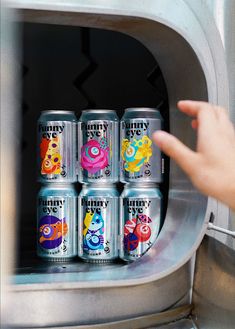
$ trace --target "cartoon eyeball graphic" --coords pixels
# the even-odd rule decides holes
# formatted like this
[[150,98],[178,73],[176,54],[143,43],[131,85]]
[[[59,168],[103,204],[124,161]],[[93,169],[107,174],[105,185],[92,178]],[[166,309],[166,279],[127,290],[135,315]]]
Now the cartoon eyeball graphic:
[[133,146],[129,146],[126,151],[126,157],[129,158],[134,156],[135,152],[135,148]]
[[93,250],[99,249],[100,245],[102,244],[100,236],[94,235],[92,235],[90,239],[86,239],[88,240],[86,241],[89,248]]
[[46,158],[48,159],[44,159],[42,163],[42,169],[43,173],[49,174],[53,172],[55,169],[56,171],[56,165],[53,164],[51,160],[52,159]]
[[42,235],[46,238],[50,238],[52,236],[54,231],[52,227],[48,226],[44,226],[42,230]]
[[97,157],[95,156],[99,155],[100,151],[99,148],[94,146],[95,147],[91,147],[88,151],[89,155],[92,157]]
[[151,235],[151,228],[146,224],[139,224],[136,226],[135,233],[138,237],[140,242],[144,242],[148,240],[149,240],[149,239]]

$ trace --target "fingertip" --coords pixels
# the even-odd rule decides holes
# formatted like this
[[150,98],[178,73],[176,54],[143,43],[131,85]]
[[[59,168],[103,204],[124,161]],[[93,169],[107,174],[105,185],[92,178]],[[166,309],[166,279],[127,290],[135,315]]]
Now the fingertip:
[[152,138],[155,143],[160,147],[162,144],[166,139],[169,135],[167,132],[161,130],[157,130],[159,131],[155,131],[152,135]]

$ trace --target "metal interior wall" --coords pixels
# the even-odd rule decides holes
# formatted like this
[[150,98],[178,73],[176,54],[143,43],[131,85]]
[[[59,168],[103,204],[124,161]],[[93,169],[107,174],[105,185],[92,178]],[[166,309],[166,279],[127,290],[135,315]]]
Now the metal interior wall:
[[[75,12],[63,13],[62,18],[60,12],[45,12],[29,11],[25,11],[25,19],[30,20],[35,22],[54,23],[72,24],[110,29],[123,32],[136,38],[144,44],[158,60],[164,76],[167,85],[170,102],[170,119],[171,131],[189,144],[193,146],[196,141],[189,126],[189,120],[179,113],[175,108],[176,100],[182,98],[192,98],[207,99],[207,88],[204,73],[196,55],[192,49],[182,36],[167,26],[150,20],[145,20],[131,16],[114,16],[90,14],[80,14]],[[159,237],[158,242],[154,248],[143,258],[142,265],[145,259],[148,263],[158,252],[158,258],[152,267],[153,277],[150,272],[149,275],[142,280],[150,280],[164,276],[177,268],[190,258],[200,241],[206,229],[206,222],[204,224],[207,199],[201,196],[192,186],[189,181],[182,172],[176,167],[174,163],[171,163],[170,178],[170,186],[168,210],[164,226]],[[212,79],[212,86],[215,86],[213,71],[214,67],[210,65],[210,56],[207,61],[203,60],[201,64],[210,66],[203,69],[207,74],[207,80]],[[205,48],[204,53],[208,53],[208,48],[206,48],[204,39],[202,39],[202,44]],[[187,237],[182,245],[182,235]],[[179,75],[181,78],[181,84],[177,83]],[[211,95],[216,92],[211,87]],[[193,222],[194,232],[190,229]],[[171,245],[165,242],[170,240],[172,241]],[[194,76],[195,80],[193,82],[190,76]],[[174,248],[176,245],[181,247]],[[85,8],[76,8],[81,10]],[[207,221],[210,218],[206,216]],[[209,205],[211,210],[212,204]],[[196,83],[195,87],[192,83]]]
[[[69,8],[70,14],[50,13],[35,11],[28,13],[30,18],[40,22],[57,22],[100,27],[122,31],[135,37],[148,47],[160,63],[167,84],[171,102],[171,131],[190,145],[194,145],[195,140],[187,129],[188,121],[176,111],[175,106],[176,100],[180,98],[192,98],[207,99],[227,105],[227,95],[222,86],[227,86],[226,68],[220,44],[216,46],[214,40],[208,45],[209,40],[205,37],[193,17],[185,15],[183,20],[178,10],[186,7],[183,2],[175,1],[171,6],[172,12],[171,27],[177,29],[179,34],[174,34],[175,38],[168,38],[172,30],[152,21],[168,22],[166,18],[171,14],[166,13],[168,1],[155,3],[151,2],[146,12],[146,8],[142,8],[141,2],[137,1],[134,6],[140,7],[132,9],[133,4],[129,4],[119,1],[117,7],[114,1],[105,4],[103,8],[99,6],[93,1],[89,1],[89,7],[83,7],[82,2],[68,2],[66,6],[57,3],[54,7],[52,3],[40,3],[35,0],[36,8],[27,2],[15,2],[15,7],[36,9],[60,10],[66,12]],[[186,177],[171,163],[171,183],[169,209],[167,216],[170,218],[168,228],[162,231],[159,243],[151,253],[143,258],[143,262],[137,267],[140,271],[135,282],[125,282],[131,284],[149,282],[165,276],[179,267],[189,258],[198,245],[206,229],[205,213],[206,207],[206,198],[201,198],[191,186]],[[176,232],[176,225],[178,230],[188,229],[184,246],[193,246],[190,252],[185,253],[180,243],[174,251],[169,244],[174,238],[180,242],[180,236],[172,236],[172,232]],[[155,262],[158,249],[162,251],[160,264],[159,259]],[[211,60],[211,52],[215,53],[217,49],[216,63]],[[207,215],[217,204],[210,203],[207,210]],[[178,83],[177,75],[179,77],[180,68],[183,68],[181,78],[182,84]],[[134,19],[131,15],[144,17],[153,20],[139,19]],[[152,271],[143,271],[147,264],[151,265]],[[195,230],[196,239],[190,233],[197,222]],[[193,85],[191,79],[193,75],[198,84]],[[179,224],[178,219],[182,219],[182,215],[186,221]],[[191,30],[186,28],[191,18]],[[181,38],[180,34],[189,42],[190,46]],[[77,11],[83,11],[82,15],[72,13]],[[132,266],[128,266],[129,270],[133,273]],[[193,46],[196,55],[191,51]],[[107,16],[107,14],[115,14],[115,16]],[[167,36],[169,43],[165,45]],[[206,84],[208,89],[208,95],[206,91]],[[173,56],[169,59],[169,53]],[[168,242],[164,246],[163,241]],[[114,282],[109,282],[114,285]]]

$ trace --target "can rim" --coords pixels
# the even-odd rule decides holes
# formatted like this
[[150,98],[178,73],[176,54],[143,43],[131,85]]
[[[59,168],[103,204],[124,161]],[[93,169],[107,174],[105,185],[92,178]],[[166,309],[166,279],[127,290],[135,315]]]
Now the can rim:
[[115,110],[107,109],[86,109],[82,111],[83,113],[87,112],[94,113],[105,113],[109,112],[116,113],[116,112]]
[[159,112],[160,111],[156,108],[141,107],[137,107],[135,108],[127,108],[126,107],[125,112],[136,112],[134,111],[138,112],[143,111],[155,112]]
[[159,183],[147,182],[126,182],[124,188],[128,188],[133,187],[142,189],[143,188],[147,188],[145,187],[150,188],[159,188]]
[[42,110],[41,113],[52,113],[50,114],[54,113],[58,113],[59,112],[61,114],[73,114],[76,112],[73,110]]

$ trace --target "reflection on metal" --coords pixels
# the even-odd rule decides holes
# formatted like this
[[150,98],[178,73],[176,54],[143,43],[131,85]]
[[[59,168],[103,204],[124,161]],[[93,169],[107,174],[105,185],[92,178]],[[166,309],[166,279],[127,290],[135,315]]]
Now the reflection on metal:
[[198,324],[199,328],[212,329],[234,329],[235,325],[235,251],[214,239],[210,237],[205,237],[202,244],[197,253],[196,270],[193,297],[195,322]]
[[[9,319],[11,325],[21,325],[22,327],[57,326],[62,324],[66,326],[74,324],[90,324],[124,320],[164,311],[170,308],[181,306],[189,304],[189,300],[188,293],[191,287],[190,268],[190,263],[186,264],[172,274],[162,279],[143,284],[133,285],[131,273],[127,266],[122,264],[117,265],[93,266],[86,264],[81,264],[78,262],[70,265],[62,264],[48,265],[47,273],[45,273],[46,268],[39,265],[37,274],[31,274],[30,268],[27,275],[18,275],[17,279],[22,281],[13,287],[14,291],[14,300],[12,306],[14,310],[14,316]],[[129,276],[123,281],[125,285],[119,283],[118,276],[118,272],[121,277]],[[138,265],[131,271],[141,274],[141,272],[137,271]],[[116,279],[112,276],[116,273]],[[107,286],[102,286],[105,282]]]
[[147,329],[199,329],[191,319],[185,319],[177,321],[170,323],[166,325],[148,328],[144,328]]
[[[125,329],[129,328],[134,329],[144,328],[149,329],[155,329],[151,326],[161,325],[162,324],[168,323],[172,321],[177,321],[177,322],[181,329],[195,329],[192,322],[188,320],[180,320],[179,322],[176,320],[186,317],[190,314],[192,307],[189,305],[185,305],[171,310],[139,317],[134,317],[130,319],[126,320],[122,320],[113,322],[106,322],[97,324],[83,325],[72,325],[68,328],[75,329]],[[174,329],[180,328],[169,324],[169,325],[158,327],[156,328],[163,329]],[[50,329],[58,329],[62,327],[54,327],[50,327]],[[34,327],[34,329],[41,328],[39,327]]]

